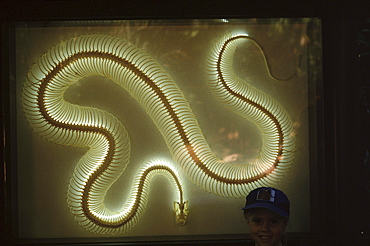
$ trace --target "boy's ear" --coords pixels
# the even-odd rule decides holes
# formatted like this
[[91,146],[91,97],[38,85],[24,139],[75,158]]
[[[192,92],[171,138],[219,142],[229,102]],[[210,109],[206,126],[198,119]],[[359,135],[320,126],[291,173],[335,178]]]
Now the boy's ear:
[[288,222],[286,221],[284,221],[284,230],[286,230],[288,226]]

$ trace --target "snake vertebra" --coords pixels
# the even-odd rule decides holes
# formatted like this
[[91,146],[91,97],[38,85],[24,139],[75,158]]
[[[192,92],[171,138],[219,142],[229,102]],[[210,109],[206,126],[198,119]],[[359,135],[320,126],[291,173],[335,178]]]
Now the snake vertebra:
[[183,189],[175,167],[165,162],[151,163],[140,169],[130,197],[121,211],[110,211],[103,203],[105,194],[112,184],[124,171],[129,161],[130,145],[128,135],[123,125],[112,115],[99,109],[74,105],[65,101],[63,95],[68,87],[82,78],[94,75],[107,77],[124,88],[141,104],[163,136],[174,159],[193,182],[208,191],[218,195],[229,197],[242,197],[254,187],[275,184],[288,169],[293,159],[294,139],[293,130],[288,115],[283,108],[266,95],[235,77],[230,68],[234,47],[238,41],[249,37],[241,35],[223,38],[215,46],[209,60],[210,86],[216,96],[234,110],[252,121],[261,129],[263,136],[263,144],[260,157],[251,163],[239,166],[219,160],[211,151],[185,98],[177,86],[160,65],[143,51],[126,41],[118,38],[100,35],[94,35],[75,38],[55,46],[40,58],[30,71],[23,89],[23,106],[26,116],[36,132],[51,141],[63,145],[79,147],[89,147],[88,151],[78,163],[74,171],[68,190],[68,203],[72,213],[83,227],[97,233],[121,233],[131,228],[138,220],[144,209],[148,191],[149,179],[154,173],[160,172],[172,180],[179,194],[179,202],[175,202],[176,220],[179,225],[184,225],[188,214],[187,205],[183,198]]

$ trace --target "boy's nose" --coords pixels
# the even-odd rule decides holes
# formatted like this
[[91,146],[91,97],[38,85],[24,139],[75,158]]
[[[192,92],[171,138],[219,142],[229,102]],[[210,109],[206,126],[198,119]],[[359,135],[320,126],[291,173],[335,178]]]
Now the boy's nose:
[[262,230],[264,231],[268,231],[269,230],[269,226],[268,222],[263,222],[262,225]]

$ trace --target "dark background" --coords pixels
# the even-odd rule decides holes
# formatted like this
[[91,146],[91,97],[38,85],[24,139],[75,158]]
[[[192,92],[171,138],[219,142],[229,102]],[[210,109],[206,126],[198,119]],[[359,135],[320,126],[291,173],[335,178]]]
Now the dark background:
[[[323,67],[323,83],[318,92],[317,113],[318,161],[312,167],[311,184],[312,194],[312,230],[311,234],[291,235],[291,245],[370,245],[370,12],[369,1],[352,1],[348,2],[334,1],[246,1],[239,0],[219,1],[158,0],[114,1],[41,1],[2,0],[0,4],[1,38],[0,42],[1,52],[1,128],[0,136],[2,140],[0,186],[1,245],[18,244],[16,230],[11,220],[15,211],[10,205],[15,196],[14,189],[9,181],[13,176],[12,142],[9,141],[12,135],[11,102],[9,70],[12,58],[9,54],[9,30],[13,21],[85,20],[113,19],[214,18],[250,18],[317,17],[322,20]],[[242,245],[246,242],[225,242],[217,240],[172,242],[171,245],[185,244],[190,245]],[[50,240],[46,243],[57,244],[58,240]],[[123,245],[118,242],[109,245]],[[33,241],[22,240],[26,244]]]

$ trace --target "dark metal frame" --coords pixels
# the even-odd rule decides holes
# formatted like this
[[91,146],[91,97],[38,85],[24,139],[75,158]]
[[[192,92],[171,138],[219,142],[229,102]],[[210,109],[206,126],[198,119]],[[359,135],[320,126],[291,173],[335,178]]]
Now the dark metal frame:
[[[363,174],[369,167],[363,165],[362,136],[364,127],[360,109],[359,89],[364,83],[361,76],[358,45],[359,32],[368,17],[366,1],[360,1],[355,4],[325,4],[321,1],[308,3],[286,3],[282,4],[277,1],[258,1],[254,3],[239,0],[233,1],[142,1],[92,2],[76,1],[15,1],[5,0],[0,3],[2,31],[1,47],[1,118],[2,130],[0,134],[3,144],[1,149],[2,163],[0,200],[1,236],[2,245],[21,243],[47,244],[72,243],[72,241],[56,239],[38,241],[18,240],[16,227],[12,222],[12,216],[16,215],[16,209],[11,206],[16,198],[11,180],[14,176],[13,159],[16,143],[11,139],[15,132],[11,104],[14,100],[12,93],[12,85],[9,71],[13,56],[9,53],[12,43],[11,22],[18,21],[79,20],[91,20],[125,18],[130,19],[151,18],[155,19],[164,18],[172,19],[179,18],[257,18],[290,17],[318,17],[322,22],[323,64],[323,86],[315,89],[319,98],[312,112],[318,112],[316,133],[317,143],[317,163],[311,166],[311,198],[312,215],[311,232],[290,235],[293,241],[306,245],[368,245],[370,232],[369,226],[370,216],[367,206],[370,202],[369,190],[365,187]],[[216,238],[207,240],[203,239],[195,239],[191,241],[187,239],[175,238],[165,242],[156,241],[152,244],[185,245],[201,244],[206,245],[222,244],[233,245],[243,245],[246,240],[242,239],[227,241]],[[103,241],[97,239],[90,244],[107,244]],[[114,245],[123,243],[117,241],[108,244]],[[75,238],[73,243],[80,243]]]

